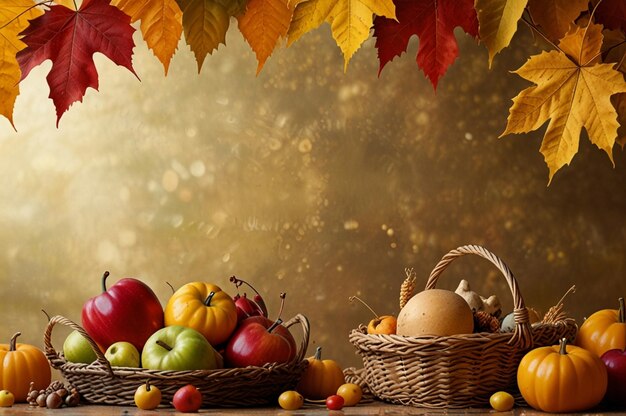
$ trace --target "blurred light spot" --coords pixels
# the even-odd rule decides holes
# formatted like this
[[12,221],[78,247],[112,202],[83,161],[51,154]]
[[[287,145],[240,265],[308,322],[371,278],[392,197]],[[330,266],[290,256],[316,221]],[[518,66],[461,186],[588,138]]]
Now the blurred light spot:
[[391,237],[392,236],[393,236],[395,232],[393,228],[389,228],[388,230],[387,228],[386,234]]
[[164,190],[168,192],[174,192],[178,186],[179,180],[178,174],[172,170],[168,169],[163,175],[161,183]]
[[227,254],[224,254],[222,258],[222,262],[226,263],[229,262],[231,256],[230,253],[225,253]]
[[223,211],[216,211],[212,216],[212,220],[216,225],[221,226],[225,224],[228,217],[228,215]]
[[389,228],[388,227],[386,224],[382,224],[381,227],[382,230],[385,231]]
[[347,230],[355,230],[359,228],[359,222],[353,219],[349,219],[351,220],[346,220],[344,223],[344,229]]
[[428,124],[430,118],[427,112],[423,111],[420,111],[417,115],[415,119],[416,123],[420,126],[424,126]]
[[342,272],[343,271],[343,267],[342,265],[338,265],[336,268],[336,269],[338,272]]
[[121,230],[118,235],[118,239],[120,246],[125,247],[129,247],[134,246],[137,240],[137,237],[135,232],[131,230]]
[[298,146],[298,150],[302,153],[307,153],[311,151],[312,149],[312,144],[310,140],[308,139],[304,139],[302,140],[301,140]]
[[185,133],[188,138],[192,138],[197,136],[198,131],[196,127],[188,127],[187,129],[186,127]]
[[108,240],[102,240],[98,244],[96,256],[99,262],[104,263],[112,263],[116,261],[120,258],[120,254],[119,250],[115,244]]
[[279,150],[282,146],[282,145],[281,141],[275,138],[271,138],[269,141],[269,142],[268,146],[270,150],[275,151]]
[[216,99],[216,103],[223,106],[227,106],[229,103],[229,98],[227,97],[220,97]]
[[466,140],[470,141],[474,138],[473,137],[472,133],[468,132],[466,132],[464,136]]
[[179,227],[183,224],[184,218],[182,215],[178,214],[172,217],[171,223],[174,228],[178,228]]
[[391,248],[393,249],[397,248],[397,244],[396,242],[392,242],[390,245]]
[[188,188],[184,188],[179,191],[178,195],[179,199],[183,202],[188,203],[193,199],[193,192]]
[[200,160],[195,160],[197,161],[192,162],[189,168],[189,170],[192,176],[197,177],[201,177],[205,174],[206,170],[206,167],[204,163]]

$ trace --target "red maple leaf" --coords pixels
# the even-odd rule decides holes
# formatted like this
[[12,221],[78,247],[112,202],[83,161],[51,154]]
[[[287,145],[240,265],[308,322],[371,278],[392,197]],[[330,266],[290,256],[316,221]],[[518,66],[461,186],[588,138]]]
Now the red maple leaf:
[[609,29],[620,29],[626,33],[626,0],[605,0],[598,4],[595,16],[596,21],[602,24]]
[[60,5],[53,5],[42,15],[30,21],[29,26],[20,34],[27,47],[16,55],[22,74],[22,81],[33,68],[48,59],[52,61],[52,67],[46,78],[50,89],[50,96],[56,108],[57,126],[62,115],[74,102],[81,101],[88,86],[98,90],[98,75],[93,59],[94,52],[100,52],[117,64],[126,68],[137,76],[132,66],[132,57],[134,45],[132,35],[135,30],[130,24],[130,17],[115,7],[110,5],[110,0],[84,0],[78,12]]
[[374,33],[380,64],[379,75],[386,64],[406,51],[410,37],[416,34],[419,38],[419,47],[416,60],[418,65],[429,79],[435,89],[439,80],[458,56],[459,48],[454,35],[454,30],[458,25],[467,33],[476,38],[478,37],[478,22],[474,6],[474,0],[394,0],[397,21],[392,19],[378,16],[374,21]]

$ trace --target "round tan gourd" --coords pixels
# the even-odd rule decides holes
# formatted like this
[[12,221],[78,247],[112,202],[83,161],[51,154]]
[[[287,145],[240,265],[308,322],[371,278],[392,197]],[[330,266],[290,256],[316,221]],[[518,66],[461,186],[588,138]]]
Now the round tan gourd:
[[430,289],[418,293],[411,298],[399,313],[397,321],[397,335],[420,336],[424,335],[443,336],[472,333],[474,328],[473,313],[469,306],[463,297],[451,291],[442,289]]

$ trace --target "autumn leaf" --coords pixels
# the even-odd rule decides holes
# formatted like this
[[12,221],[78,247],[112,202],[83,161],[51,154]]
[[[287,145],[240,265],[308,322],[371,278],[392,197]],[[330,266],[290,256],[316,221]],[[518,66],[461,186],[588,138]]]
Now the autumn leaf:
[[22,72],[22,79],[26,78],[33,68],[48,59],[52,60],[52,67],[47,77],[51,98],[55,104],[57,117],[57,126],[62,115],[75,101],[81,101],[88,86],[98,90],[98,76],[93,59],[93,53],[100,52],[117,64],[123,66],[136,75],[132,65],[132,51],[134,47],[132,36],[135,29],[131,27],[129,16],[109,4],[109,0],[85,0],[77,12],[60,5],[53,5],[42,15],[31,21],[29,26],[21,33],[23,42],[28,46],[16,55]]
[[175,0],[113,0],[111,4],[117,7],[130,16],[132,23],[141,20],[140,29],[144,39],[148,46],[163,65],[166,76],[171,59],[176,51],[178,43],[182,34],[182,12]]
[[344,71],[346,71],[350,59],[368,37],[373,23],[373,15],[382,16],[392,19],[396,18],[393,0],[308,0],[299,3],[295,8],[288,34],[288,45],[292,44],[304,34],[315,29],[325,22],[330,24],[333,37],[344,55]]
[[238,26],[240,31],[255,53],[258,61],[257,76],[261,70],[264,64],[275,48],[280,38],[286,36],[293,13],[293,8],[289,6],[289,0],[250,0],[244,14],[238,17]]
[[549,182],[558,169],[570,162],[578,150],[581,128],[585,128],[592,143],[606,152],[612,162],[612,151],[616,138],[618,126],[616,112],[610,100],[612,95],[626,92],[626,83],[622,74],[613,68],[614,64],[599,63],[602,40],[602,26],[593,24],[586,28],[577,27],[563,38],[559,44],[560,51],[543,52],[533,56],[519,69],[515,73],[537,85],[522,91],[513,101],[506,128],[500,137],[512,133],[524,133],[537,129],[550,119],[540,150],[549,168]]
[[33,19],[44,12],[34,7],[34,2],[31,0],[4,0],[0,9],[0,114],[7,118],[14,128],[13,119],[13,111],[16,98],[19,94],[19,83],[21,76],[21,72],[16,57],[17,52],[26,47],[26,44],[19,40],[18,34],[28,26],[28,20]]
[[[605,63],[617,63],[615,68],[621,72],[626,74],[626,36],[621,30],[603,30],[604,40],[602,49]],[[616,140],[623,149],[626,145],[626,94],[616,94],[611,97],[612,103],[616,109],[618,116],[618,122],[620,126],[618,130],[618,137]]]
[[419,36],[419,48],[417,54],[417,64],[424,72],[436,89],[438,81],[446,72],[448,68],[459,55],[459,48],[454,35],[454,30],[458,25],[467,33],[474,37],[478,37],[478,23],[474,6],[474,0],[395,0],[397,20],[377,16],[374,21],[374,34],[380,63],[379,74],[387,63],[406,51],[410,38],[414,35]]
[[528,9],[533,19],[543,30],[550,40],[556,41],[562,38],[570,29],[576,19],[580,16],[582,12],[588,10],[588,0],[528,0]]
[[592,3],[597,4],[597,8],[595,12],[595,18],[596,22],[603,24],[605,28],[612,29],[620,29],[624,32],[626,32],[626,0],[601,0],[601,2],[596,0]]
[[225,37],[229,27],[230,17],[226,8],[219,2],[212,0],[176,0],[183,13],[183,27],[186,41],[195,56],[199,73],[207,54],[210,54],[219,47],[219,44],[225,44]]
[[517,30],[518,23],[529,0],[475,0],[475,6],[479,23],[479,33],[481,41],[486,45],[489,55],[489,67],[491,67],[495,55],[510,44],[510,42]]

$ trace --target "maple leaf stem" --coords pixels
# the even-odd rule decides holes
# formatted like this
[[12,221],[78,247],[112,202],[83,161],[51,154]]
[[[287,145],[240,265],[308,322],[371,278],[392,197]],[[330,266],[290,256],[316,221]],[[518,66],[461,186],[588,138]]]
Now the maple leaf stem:
[[[583,50],[584,43],[586,39],[588,29],[593,19],[595,13],[598,7],[602,2],[602,0],[599,0],[595,6],[594,7],[589,17],[589,21],[587,23],[584,30],[583,37],[581,43],[581,48],[579,54],[578,62],[581,62],[582,58]],[[591,62],[594,58],[586,63]]]
[[548,38],[534,23],[530,21],[524,16],[523,15],[521,20],[525,23],[533,30],[537,33],[549,44],[554,48],[559,51],[565,54],[565,52],[557,45]]
[[[582,66],[586,66],[589,62],[591,62],[597,58],[602,55],[608,55],[609,52],[613,49],[622,45],[626,43],[626,40],[618,43],[608,48],[604,51],[602,51],[598,53],[593,57],[583,64]],[[619,71],[619,69],[623,63],[626,56],[626,51],[616,67]]]
[[13,22],[18,19],[23,15],[27,13],[31,10],[37,7],[42,6],[47,6],[51,4],[53,4],[53,0],[46,0],[39,3],[36,3],[26,9],[11,19],[1,26],[0,27],[1,30]]

